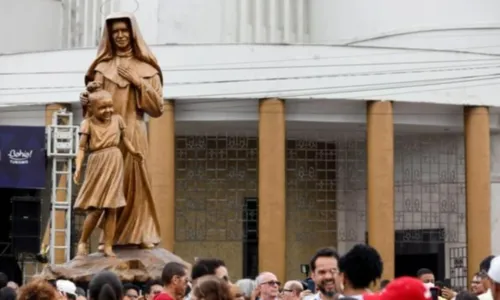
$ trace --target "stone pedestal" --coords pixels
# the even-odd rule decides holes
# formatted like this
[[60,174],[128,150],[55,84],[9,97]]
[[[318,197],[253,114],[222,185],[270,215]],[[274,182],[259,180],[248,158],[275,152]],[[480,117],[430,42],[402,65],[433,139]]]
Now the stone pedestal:
[[121,281],[144,282],[151,279],[160,278],[164,265],[169,262],[178,262],[185,265],[190,273],[191,265],[172,253],[162,248],[157,247],[152,249],[125,248],[115,247],[114,251],[118,257],[106,257],[101,253],[93,253],[86,257],[82,258],[76,258],[64,264],[58,265],[47,265],[38,276],[47,280],[52,280],[64,278],[77,282],[88,282],[96,274],[104,270],[116,273]]

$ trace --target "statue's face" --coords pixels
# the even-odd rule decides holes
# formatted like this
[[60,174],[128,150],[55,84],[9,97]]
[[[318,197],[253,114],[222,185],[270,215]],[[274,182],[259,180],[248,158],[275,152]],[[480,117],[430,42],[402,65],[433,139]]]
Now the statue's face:
[[104,98],[98,100],[93,103],[92,107],[94,116],[99,120],[102,121],[109,121],[114,111],[113,106],[113,102],[111,98]]
[[111,24],[111,36],[116,49],[123,50],[127,50],[130,46],[130,30],[128,25],[127,22],[123,21],[116,21]]

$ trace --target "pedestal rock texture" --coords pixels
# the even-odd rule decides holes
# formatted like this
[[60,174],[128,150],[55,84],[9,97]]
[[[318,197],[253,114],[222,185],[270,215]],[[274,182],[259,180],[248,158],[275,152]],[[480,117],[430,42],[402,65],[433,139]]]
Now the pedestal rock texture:
[[115,247],[116,257],[106,257],[101,253],[94,253],[82,258],[76,258],[64,264],[58,265],[47,265],[38,276],[47,280],[66,279],[78,282],[88,282],[96,274],[103,270],[114,272],[123,281],[144,282],[148,280],[160,278],[164,265],[169,262],[178,262],[185,265],[190,275],[191,265],[176,255],[162,248],[145,249],[127,248],[121,248]]

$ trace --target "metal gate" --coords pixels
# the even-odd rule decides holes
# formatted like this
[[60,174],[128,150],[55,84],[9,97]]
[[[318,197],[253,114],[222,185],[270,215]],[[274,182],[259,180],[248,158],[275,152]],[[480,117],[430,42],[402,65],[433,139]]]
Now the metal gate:
[[467,247],[456,247],[449,249],[450,262],[449,263],[451,284],[454,289],[458,290],[467,290]]

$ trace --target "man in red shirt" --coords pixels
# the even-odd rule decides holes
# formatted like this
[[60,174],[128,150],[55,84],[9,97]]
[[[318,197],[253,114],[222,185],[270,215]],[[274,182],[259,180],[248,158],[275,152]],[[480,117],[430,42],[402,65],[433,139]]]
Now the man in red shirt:
[[154,300],[182,300],[185,295],[188,282],[187,271],[185,266],[179,263],[171,262],[167,263],[163,269],[162,274],[163,292],[155,296]]

